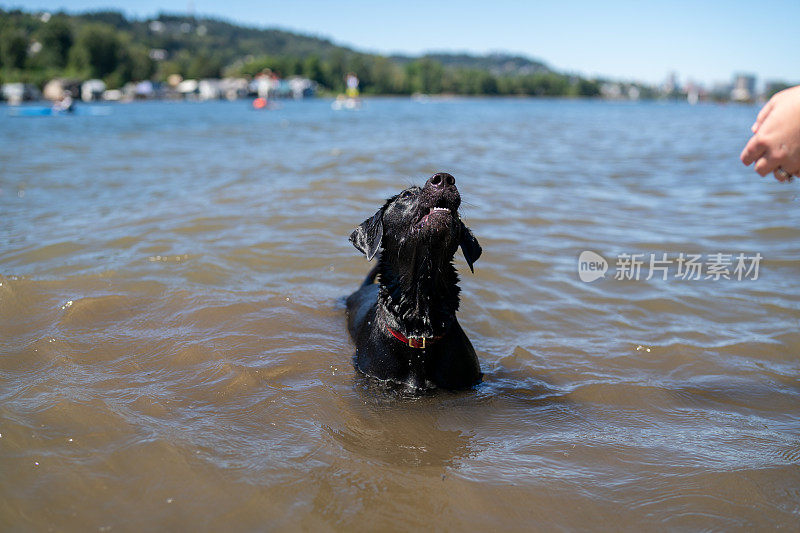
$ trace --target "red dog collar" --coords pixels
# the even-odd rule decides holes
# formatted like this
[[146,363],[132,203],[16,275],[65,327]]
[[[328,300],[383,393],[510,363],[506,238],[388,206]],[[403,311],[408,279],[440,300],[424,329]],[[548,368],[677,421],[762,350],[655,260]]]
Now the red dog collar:
[[425,349],[427,343],[431,343],[441,339],[444,336],[426,337],[412,337],[408,338],[398,332],[387,326],[389,333],[397,339],[412,348],[419,349]]

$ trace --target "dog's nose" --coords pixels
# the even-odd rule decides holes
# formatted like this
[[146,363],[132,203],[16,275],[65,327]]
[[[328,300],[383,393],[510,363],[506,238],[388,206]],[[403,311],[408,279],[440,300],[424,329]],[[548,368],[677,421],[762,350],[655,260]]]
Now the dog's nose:
[[455,178],[451,174],[445,173],[437,173],[428,180],[428,184],[436,188],[443,188],[453,186],[455,185]]

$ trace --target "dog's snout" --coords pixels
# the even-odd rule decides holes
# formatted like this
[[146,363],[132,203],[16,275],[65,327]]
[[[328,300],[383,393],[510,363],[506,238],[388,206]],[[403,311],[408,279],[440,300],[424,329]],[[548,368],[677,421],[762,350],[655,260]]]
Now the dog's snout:
[[451,174],[447,173],[437,173],[431,177],[425,185],[430,185],[436,188],[443,188],[448,187],[455,186],[455,178]]

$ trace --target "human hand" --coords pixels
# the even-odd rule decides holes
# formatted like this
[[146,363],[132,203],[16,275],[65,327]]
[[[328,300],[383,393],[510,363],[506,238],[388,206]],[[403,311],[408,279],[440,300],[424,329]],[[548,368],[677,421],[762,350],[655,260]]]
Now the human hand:
[[758,114],[756,121],[751,128],[753,135],[746,145],[740,156],[743,163],[748,166],[755,161],[755,171],[763,177],[773,171],[778,181],[788,181],[792,178],[779,171],[780,168],[794,176],[800,176],[800,85],[775,94]]

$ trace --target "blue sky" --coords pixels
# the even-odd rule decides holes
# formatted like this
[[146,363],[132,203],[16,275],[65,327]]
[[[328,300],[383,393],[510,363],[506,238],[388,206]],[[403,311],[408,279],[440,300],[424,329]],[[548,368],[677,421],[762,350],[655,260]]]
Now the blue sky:
[[191,7],[197,15],[211,15],[258,27],[278,27],[326,37],[338,43],[369,52],[418,54],[427,51],[514,52],[540,59],[560,70],[654,83],[664,80],[670,71],[677,72],[681,83],[689,79],[709,84],[715,81],[728,81],[735,72],[754,72],[761,82],[768,78],[800,82],[800,55],[797,44],[797,23],[800,19],[800,0],[661,2],[612,1],[534,2],[505,0],[417,1],[391,2],[376,0],[303,1],[227,0],[223,3],[210,0],[19,0],[0,0],[2,8],[19,7],[29,10],[66,10],[72,12],[112,8],[140,18],[154,15],[161,11],[185,13]]

